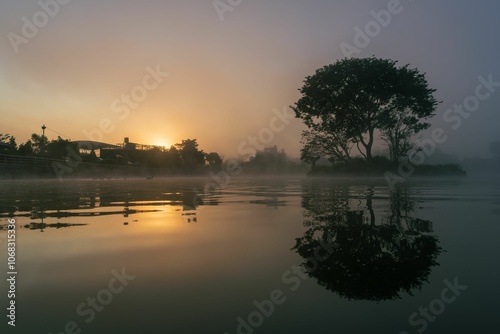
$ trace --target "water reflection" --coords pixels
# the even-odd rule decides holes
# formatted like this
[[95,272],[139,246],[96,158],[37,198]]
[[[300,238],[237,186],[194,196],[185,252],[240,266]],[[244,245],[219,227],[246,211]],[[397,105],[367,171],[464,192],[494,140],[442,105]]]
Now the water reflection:
[[48,224],[46,223],[40,223],[32,222],[23,226],[26,229],[35,230],[39,230],[40,232],[44,232],[44,229],[50,228],[54,228],[57,229],[70,227],[79,226],[84,226],[88,224],[75,224],[59,223],[61,222]]
[[410,196],[407,188],[400,188],[390,194],[389,198],[376,194],[374,186],[362,190],[340,185],[323,185],[314,183],[304,186],[302,204],[306,219],[303,224],[309,228],[302,237],[296,239],[294,250],[304,258],[303,266],[306,273],[317,280],[318,284],[346,299],[377,301],[400,299],[402,293],[412,294],[413,290],[420,289],[427,280],[433,267],[437,265],[436,259],[442,250],[437,237],[432,234],[432,222],[415,217],[416,202]]
[[203,189],[203,183],[175,182],[153,182],[149,180],[103,181],[66,181],[59,183],[44,181],[32,181],[26,188],[22,183],[16,184],[9,184],[9,193],[0,191],[0,217],[27,217],[42,225],[47,218],[58,219],[74,217],[119,215],[127,218],[131,215],[140,213],[165,211],[165,208],[181,207],[183,216],[187,222],[197,222],[196,211],[198,207],[205,205],[219,205],[218,200],[214,198],[205,198],[196,189]]

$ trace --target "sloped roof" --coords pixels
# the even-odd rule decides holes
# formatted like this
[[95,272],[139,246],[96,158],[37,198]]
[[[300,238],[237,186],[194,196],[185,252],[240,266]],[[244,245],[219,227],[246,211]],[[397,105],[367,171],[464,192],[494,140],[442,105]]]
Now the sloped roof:
[[92,149],[111,148],[120,148],[122,147],[112,144],[111,144],[100,142],[84,140],[78,140],[72,142],[77,143],[79,149]]

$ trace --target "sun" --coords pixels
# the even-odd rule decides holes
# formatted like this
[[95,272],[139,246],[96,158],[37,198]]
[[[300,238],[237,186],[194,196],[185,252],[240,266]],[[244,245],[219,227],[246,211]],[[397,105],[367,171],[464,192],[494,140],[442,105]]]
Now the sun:
[[169,148],[171,145],[170,141],[167,139],[163,137],[157,137],[153,140],[152,144],[156,146],[160,146],[162,147]]

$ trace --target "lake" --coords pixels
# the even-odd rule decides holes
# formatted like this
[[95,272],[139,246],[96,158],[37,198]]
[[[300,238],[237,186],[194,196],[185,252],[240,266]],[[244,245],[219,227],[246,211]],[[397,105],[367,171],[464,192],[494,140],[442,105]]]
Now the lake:
[[4,279],[1,285],[3,333],[63,333],[413,333],[458,333],[491,332],[498,328],[499,292],[500,179],[492,177],[411,179],[391,191],[383,178],[282,178],[233,178],[225,188],[206,188],[206,179],[181,179],[30,180],[0,181],[1,268],[7,278],[7,242],[9,219],[14,219],[16,232],[15,283],[15,328],[9,326],[7,293],[12,287]]

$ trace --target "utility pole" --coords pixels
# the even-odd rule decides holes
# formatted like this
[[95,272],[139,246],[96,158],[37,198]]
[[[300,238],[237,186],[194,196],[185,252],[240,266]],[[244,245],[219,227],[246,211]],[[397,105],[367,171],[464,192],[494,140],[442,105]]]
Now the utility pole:
[[42,128],[42,135],[41,152],[41,156],[44,157],[45,143],[45,135],[44,135],[46,127],[43,123]]

